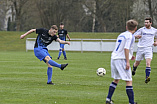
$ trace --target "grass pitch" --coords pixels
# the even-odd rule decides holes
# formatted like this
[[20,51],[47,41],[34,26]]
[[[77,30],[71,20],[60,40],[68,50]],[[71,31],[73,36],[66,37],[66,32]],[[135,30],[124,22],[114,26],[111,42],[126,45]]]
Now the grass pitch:
[[[57,56],[58,56],[58,52],[50,52],[51,55],[56,62],[61,63],[69,63],[66,69],[62,71],[60,69],[53,67],[53,75],[52,80],[56,85],[46,85],[47,77],[47,67],[45,63],[40,61],[35,57],[33,51],[28,52],[0,52],[0,104],[105,104],[105,100],[107,95],[109,86],[112,80],[110,70],[110,59],[111,53],[87,52],[82,53],[78,52],[67,52],[68,60],[63,60],[62,56],[60,60],[56,60]],[[157,67],[156,62],[157,54],[154,54],[153,58],[152,63],[151,81],[147,84],[144,83],[145,75],[145,60],[141,63],[137,70],[136,74],[133,78],[133,85],[135,97],[135,101],[136,101],[140,104],[156,104],[157,100]],[[113,104],[128,104],[128,99],[125,90],[125,82],[121,80],[118,85],[112,99],[116,102]],[[98,67],[104,67],[108,73],[103,77],[99,77],[95,74]],[[132,67],[133,62],[132,60],[131,65]]]

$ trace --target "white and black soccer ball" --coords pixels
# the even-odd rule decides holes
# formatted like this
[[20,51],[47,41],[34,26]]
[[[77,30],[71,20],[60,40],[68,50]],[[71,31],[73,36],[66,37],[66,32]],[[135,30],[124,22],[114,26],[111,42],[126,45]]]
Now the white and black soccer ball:
[[105,75],[106,75],[106,70],[103,68],[98,68],[96,72],[98,76],[102,76],[101,77]]

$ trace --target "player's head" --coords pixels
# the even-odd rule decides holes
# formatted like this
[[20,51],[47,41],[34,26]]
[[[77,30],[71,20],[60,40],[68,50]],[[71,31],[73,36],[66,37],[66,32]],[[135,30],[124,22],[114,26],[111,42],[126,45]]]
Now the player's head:
[[138,22],[135,20],[131,20],[133,19],[129,20],[126,22],[126,29],[129,31],[136,31],[137,29]]
[[152,18],[151,17],[147,17],[146,19],[145,17],[145,21],[144,24],[146,28],[150,28],[152,24]]
[[63,29],[64,27],[64,23],[62,21],[60,24],[60,29]]
[[56,25],[52,25],[49,31],[49,34],[52,36],[56,35],[56,34],[58,31],[58,27]]

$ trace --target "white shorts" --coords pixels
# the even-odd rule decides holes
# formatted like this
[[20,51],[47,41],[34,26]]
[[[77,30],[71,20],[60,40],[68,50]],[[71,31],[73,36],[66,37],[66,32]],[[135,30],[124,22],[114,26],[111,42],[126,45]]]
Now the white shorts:
[[127,69],[126,71],[126,60],[124,59],[111,59],[111,74],[112,78],[117,79],[121,79],[127,81],[132,81],[131,66],[128,71]]
[[146,60],[148,58],[152,59],[153,55],[153,48],[151,47],[138,47],[136,55],[136,61],[140,61],[143,60],[144,56]]

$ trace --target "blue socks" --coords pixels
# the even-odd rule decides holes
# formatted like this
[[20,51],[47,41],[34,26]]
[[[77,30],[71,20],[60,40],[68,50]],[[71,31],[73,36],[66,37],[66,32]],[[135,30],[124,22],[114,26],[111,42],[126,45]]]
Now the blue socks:
[[62,49],[59,49],[59,53],[58,57],[59,59],[62,53]]
[[61,68],[61,64],[59,64],[56,62],[52,60],[49,60],[48,62],[51,66],[55,66],[56,67]]
[[117,85],[116,83],[112,82],[110,85],[108,94],[107,99],[110,100],[111,100],[111,98]]
[[[126,92],[128,96],[129,100],[129,104],[134,104],[134,96],[133,87],[131,86],[126,86]],[[111,101],[111,98],[116,88],[117,84],[113,82],[110,84],[108,95],[106,99],[107,101]]]
[[64,58],[66,58],[66,53],[67,52],[63,51]]
[[131,86],[126,86],[126,92],[128,96],[129,100],[129,104],[134,104],[134,96],[133,87]]
[[48,83],[51,82],[52,76],[52,72],[53,74],[52,70],[53,72],[52,67],[48,67],[47,71],[48,81],[47,80]]
[[[59,49],[58,59],[59,59],[62,53],[62,49]],[[63,51],[64,58],[66,58],[66,53],[67,52]]]
[[136,66],[135,68],[133,64],[133,69],[135,72],[137,68]]
[[146,67],[145,74],[146,72],[146,77],[149,77],[151,71],[151,67]]

